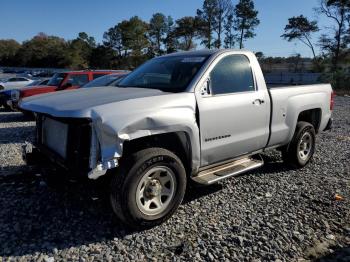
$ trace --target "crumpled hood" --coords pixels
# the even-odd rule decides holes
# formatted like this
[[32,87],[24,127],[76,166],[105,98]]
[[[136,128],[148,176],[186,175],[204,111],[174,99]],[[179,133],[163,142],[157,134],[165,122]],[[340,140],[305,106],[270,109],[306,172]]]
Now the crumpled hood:
[[25,110],[49,114],[58,117],[90,117],[91,111],[93,108],[101,106],[107,106],[109,104],[132,99],[154,96],[158,96],[166,93],[156,89],[134,88],[101,87],[97,88],[84,88],[76,90],[69,90],[46,94],[25,98],[20,105],[21,108]]
[[90,157],[90,167],[94,171],[90,171],[89,178],[95,178],[104,174],[106,170],[118,166],[118,159],[122,156],[124,141],[129,141],[143,137],[166,133],[176,133],[186,140],[183,136],[188,137],[191,142],[192,164],[195,169],[199,168],[200,159],[199,130],[196,119],[196,102],[194,93],[189,92],[173,93],[164,92],[155,89],[104,87],[84,88],[76,90],[62,91],[49,94],[44,94],[26,98],[20,105],[22,109],[41,113],[45,113],[55,117],[74,118],[90,118],[92,122],[92,132],[91,143],[92,153]]

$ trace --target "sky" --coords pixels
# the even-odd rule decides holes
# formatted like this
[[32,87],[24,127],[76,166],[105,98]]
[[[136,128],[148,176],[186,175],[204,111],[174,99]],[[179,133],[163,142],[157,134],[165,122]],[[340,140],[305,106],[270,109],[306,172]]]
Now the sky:
[[[14,39],[20,42],[30,39],[38,33],[43,32],[49,35],[54,35],[69,39],[75,39],[78,33],[83,31],[94,37],[98,43],[102,41],[103,33],[109,28],[121,21],[136,15],[148,22],[153,13],[159,12],[169,15],[176,19],[186,16],[192,16],[196,15],[196,9],[201,8],[203,0],[130,0],[126,1],[108,0],[36,0],[27,1],[19,0],[0,0],[0,39]],[[261,51],[267,56],[287,56],[299,53],[303,56],[311,57],[312,53],[309,48],[298,42],[289,43],[280,37],[289,17],[296,16],[302,14],[311,19],[317,19],[321,28],[328,26],[329,20],[323,17],[317,17],[313,9],[318,5],[319,0],[254,0],[255,5],[259,13],[260,24],[256,30],[256,38],[245,41],[245,48],[255,52]],[[317,39],[317,34],[314,38],[315,43]],[[238,1],[233,0],[234,4]]]

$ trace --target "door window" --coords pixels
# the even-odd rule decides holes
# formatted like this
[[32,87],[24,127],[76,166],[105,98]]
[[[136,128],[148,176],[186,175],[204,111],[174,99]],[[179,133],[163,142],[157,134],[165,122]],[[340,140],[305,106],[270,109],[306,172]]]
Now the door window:
[[247,57],[243,55],[230,55],[221,59],[216,65],[210,74],[211,88],[214,95],[233,93],[237,92],[241,92],[254,91],[254,82],[252,72],[249,61]]
[[28,81],[28,79],[24,78],[17,78],[17,81],[24,82],[24,81]]
[[74,75],[69,75],[69,77],[67,83],[73,84],[71,85],[73,86],[81,86],[89,82],[88,75],[86,74],[75,74],[77,75],[72,74]]
[[107,75],[107,73],[99,73],[97,74],[93,74],[93,79],[96,79],[103,76]]

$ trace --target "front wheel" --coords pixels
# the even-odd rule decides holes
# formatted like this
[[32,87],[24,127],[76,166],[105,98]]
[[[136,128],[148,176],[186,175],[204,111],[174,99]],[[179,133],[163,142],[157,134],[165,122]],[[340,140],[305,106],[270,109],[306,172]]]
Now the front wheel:
[[114,212],[120,220],[134,228],[146,228],[155,226],[167,220],[174,213],[181,203],[185,193],[186,187],[186,171],[180,159],[174,154],[166,149],[158,148],[150,148],[138,152],[134,154],[128,159],[121,162],[121,165],[113,176],[111,183],[110,201]]
[[310,123],[301,121],[297,123],[296,130],[291,142],[282,150],[282,155],[284,162],[293,166],[293,167],[300,168],[305,166],[309,162],[313,155],[315,151],[315,131],[314,127]]

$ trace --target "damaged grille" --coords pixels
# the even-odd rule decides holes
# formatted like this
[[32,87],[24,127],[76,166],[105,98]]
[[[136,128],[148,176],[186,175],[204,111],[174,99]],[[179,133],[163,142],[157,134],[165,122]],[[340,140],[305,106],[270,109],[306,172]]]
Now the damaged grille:
[[70,171],[77,173],[85,173],[89,171],[89,161],[91,137],[91,124],[90,120],[86,119],[56,118],[50,116],[38,114],[37,119],[37,136],[36,143],[38,148],[49,157],[51,161],[56,162]]
[[61,157],[66,158],[67,148],[68,129],[68,125],[64,123],[51,119],[52,118],[43,117],[42,122],[42,143],[49,148],[60,155]]

